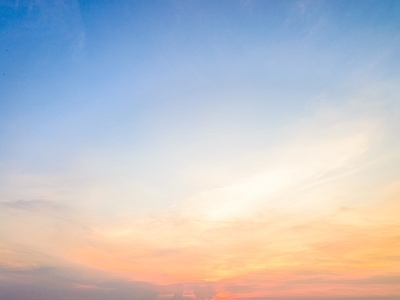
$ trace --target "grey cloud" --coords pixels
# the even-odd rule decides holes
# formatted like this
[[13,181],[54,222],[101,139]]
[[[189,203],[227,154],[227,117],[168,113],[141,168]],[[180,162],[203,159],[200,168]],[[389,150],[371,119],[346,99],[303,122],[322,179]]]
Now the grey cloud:
[[29,270],[11,270],[3,268],[0,269],[0,278],[7,278],[7,280],[0,280],[0,299],[15,300],[62,300],[66,299],[87,300],[100,300],[117,299],[126,300],[130,299],[145,300],[157,299],[158,293],[157,288],[153,285],[149,283],[122,281],[102,281],[94,279],[85,279],[77,272],[48,267],[42,267]]
[[41,209],[49,209],[56,210],[61,208],[62,207],[58,204],[50,201],[40,200],[17,200],[13,201],[6,201],[0,202],[0,207],[11,209],[16,209],[20,210],[31,211]]
[[[79,300],[156,300],[164,299],[171,300],[183,300],[192,299],[199,300],[210,299],[216,294],[212,283],[199,282],[164,285],[158,285],[150,283],[137,281],[117,280],[96,279],[95,276],[83,276],[82,274],[89,271],[86,269],[70,269],[51,267],[41,267],[28,270],[18,270],[14,269],[0,268],[0,299],[15,300],[64,300],[68,299]],[[189,294],[188,291],[190,291],[191,298],[185,297]],[[168,297],[162,298],[162,295],[167,295]]]

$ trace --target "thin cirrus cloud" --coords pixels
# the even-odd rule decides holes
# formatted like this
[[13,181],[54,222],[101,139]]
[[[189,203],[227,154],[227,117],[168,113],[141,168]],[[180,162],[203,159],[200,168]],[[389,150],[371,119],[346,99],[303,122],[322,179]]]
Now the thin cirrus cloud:
[[400,294],[399,196],[400,188],[398,49],[398,6],[392,2],[335,2],[293,1],[281,2],[237,1],[216,3],[176,1],[151,3],[123,1],[119,4],[85,1],[43,2],[12,2],[0,4],[3,20],[0,65],[2,70],[0,116],[0,299],[272,299],[276,298],[361,299],[397,299]]

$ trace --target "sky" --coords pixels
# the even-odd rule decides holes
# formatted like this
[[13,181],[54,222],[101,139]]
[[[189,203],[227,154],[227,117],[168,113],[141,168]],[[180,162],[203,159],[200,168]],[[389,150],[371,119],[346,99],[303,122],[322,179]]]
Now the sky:
[[314,299],[400,299],[400,1],[351,1],[161,0],[155,1],[53,0],[0,0],[0,299],[10,300],[113,299],[153,300]]

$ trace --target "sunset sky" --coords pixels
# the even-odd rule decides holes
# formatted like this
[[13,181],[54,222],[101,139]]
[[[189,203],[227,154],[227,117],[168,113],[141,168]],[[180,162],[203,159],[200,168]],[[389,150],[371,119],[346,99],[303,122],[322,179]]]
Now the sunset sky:
[[9,300],[126,300],[337,299],[400,299],[400,1],[347,1],[159,0],[155,1],[57,0],[0,0],[0,299]]

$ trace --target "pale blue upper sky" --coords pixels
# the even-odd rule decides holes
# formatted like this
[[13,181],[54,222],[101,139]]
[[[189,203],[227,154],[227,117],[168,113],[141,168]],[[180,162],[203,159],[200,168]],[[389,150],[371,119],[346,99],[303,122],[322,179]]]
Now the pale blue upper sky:
[[337,1],[333,2],[315,1],[165,1],[123,1],[114,5],[100,1],[64,2],[4,1],[1,7],[1,112],[2,158],[26,160],[33,169],[60,167],[64,160],[87,147],[125,149],[131,147],[138,149],[145,143],[152,143],[163,130],[184,126],[183,138],[207,123],[212,114],[227,125],[249,126],[254,130],[263,130],[267,127],[277,126],[308,113],[315,97],[339,87],[343,89],[348,81],[363,81],[375,76],[384,77],[398,76],[396,63],[399,59],[399,3],[395,1]]

